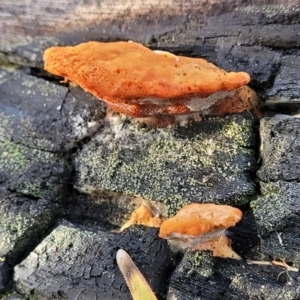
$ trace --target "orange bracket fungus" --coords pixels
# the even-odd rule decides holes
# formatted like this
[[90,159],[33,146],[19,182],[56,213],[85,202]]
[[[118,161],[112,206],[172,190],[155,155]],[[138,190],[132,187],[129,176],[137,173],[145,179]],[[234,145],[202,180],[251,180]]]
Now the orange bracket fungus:
[[242,217],[242,212],[237,208],[227,205],[205,204],[192,203],[183,207],[175,216],[163,221],[161,219],[155,209],[144,201],[141,206],[132,213],[131,219],[124,224],[120,230],[113,231],[118,233],[133,225],[142,225],[150,227],[160,227],[159,236],[161,238],[167,239],[171,247],[175,250],[184,250],[188,249],[197,250],[212,250],[213,256],[234,258],[235,259],[241,259],[239,255],[231,248],[230,241],[225,234],[226,229],[235,225]]
[[214,256],[235,258],[236,259],[241,259],[230,246],[230,242],[225,235],[225,230],[239,222],[242,216],[242,212],[238,209],[227,205],[203,204],[192,203],[184,207],[173,217],[168,219],[161,224],[160,229],[159,236],[169,241],[170,245],[177,249],[209,250],[212,251]]
[[[110,43],[88,42],[74,46],[60,47],[53,47],[46,49],[43,56],[46,70],[54,74],[61,76],[66,80],[74,82],[90,93],[106,102],[109,107],[118,112],[133,117],[138,118],[143,122],[156,126],[164,127],[177,121],[181,122],[188,119],[200,119],[204,115],[219,115],[238,112],[245,110],[253,110],[257,100],[253,91],[245,85],[251,80],[246,72],[227,72],[200,58],[192,58],[181,56],[176,56],[166,51],[153,51],[139,43],[129,42],[114,42]],[[221,105],[213,107],[220,101],[231,101],[228,106]]]

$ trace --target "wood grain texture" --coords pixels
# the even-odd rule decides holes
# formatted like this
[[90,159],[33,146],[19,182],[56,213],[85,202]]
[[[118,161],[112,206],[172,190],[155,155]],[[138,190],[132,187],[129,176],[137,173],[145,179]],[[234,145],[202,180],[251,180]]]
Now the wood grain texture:
[[[2,0],[0,5],[0,32],[2,36],[0,47],[2,51],[12,49],[14,45],[20,45],[37,38],[58,36],[63,33],[77,41],[92,38],[100,40],[129,39],[135,39],[144,43],[157,44],[156,46],[195,45],[211,35],[215,38],[234,36],[245,40],[247,32],[244,27],[255,25],[253,35],[257,35],[256,39],[250,39],[248,43],[257,45],[257,40],[261,38],[260,44],[272,44],[273,39],[269,39],[267,35],[272,28],[266,25],[277,24],[276,26],[291,25],[299,22],[296,17],[300,11],[299,1],[295,0],[235,1],[211,0],[207,1],[183,0],[170,0],[166,1],[152,0],[137,1],[131,0],[105,0],[101,1],[91,0],[62,0],[54,1],[32,0],[22,0],[14,3],[8,0]],[[74,38],[74,32],[82,31],[82,35]],[[290,29],[284,28],[286,35],[290,35]],[[262,25],[266,26],[264,30],[260,30]]]

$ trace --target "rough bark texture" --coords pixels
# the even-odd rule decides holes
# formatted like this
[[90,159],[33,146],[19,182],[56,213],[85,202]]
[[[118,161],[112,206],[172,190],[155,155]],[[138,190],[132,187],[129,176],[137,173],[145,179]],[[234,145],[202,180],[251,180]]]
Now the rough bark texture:
[[[265,268],[247,264],[244,262],[240,262],[229,260],[216,259],[203,253],[195,252],[197,253],[190,252],[185,257],[172,275],[168,299],[205,299],[209,300],[222,299],[230,300],[235,299],[287,299],[298,299],[299,295],[299,287],[295,284],[290,285],[289,279],[285,273],[278,279],[279,272],[276,267]],[[293,280],[297,280],[298,274],[292,274]],[[268,281],[264,280],[268,277]]]
[[[0,4],[0,234],[0,299],[11,300],[40,299],[130,299],[129,292],[115,262],[117,248],[123,248],[131,255],[160,299],[284,299],[295,300],[300,298],[299,273],[268,265],[249,265],[244,262],[213,258],[210,253],[187,252],[181,261],[168,249],[166,242],[157,238],[157,230],[135,227],[119,235],[110,234],[110,229],[121,224],[141,201],[137,196],[148,198],[164,215],[171,215],[189,201],[225,203],[239,205],[244,214],[242,221],[228,233],[234,249],[245,259],[284,261],[295,268],[300,268],[299,189],[300,124],[298,119],[300,95],[300,4],[297,0],[231,1],[156,0],[130,1],[113,0],[17,1],[2,0]],[[130,119],[107,113],[105,105],[77,87],[65,84],[43,71],[41,58],[44,49],[50,46],[75,44],[89,40],[109,41],[122,40],[134,40],[154,48],[191,56],[203,57],[228,71],[239,70],[248,72],[252,79],[250,84],[260,96],[264,108],[271,109],[266,114],[275,116],[257,120],[248,113],[217,118],[207,118],[201,123],[194,123],[185,128],[151,129],[137,125]]]
[[279,114],[271,118],[264,118],[261,122],[261,152],[263,163],[261,168],[258,173],[259,178],[264,181],[279,181],[281,180],[291,182],[300,182],[300,119]]
[[300,266],[300,234],[298,225],[300,221],[300,171],[299,167],[300,145],[300,119],[283,115],[277,115],[272,118],[266,118],[262,120],[261,125],[262,144],[261,145],[263,163],[258,173],[261,183],[261,195],[254,201],[250,203],[257,223],[258,233],[261,238],[261,251],[269,256],[292,262]]
[[132,299],[116,263],[115,256],[118,249],[123,249],[129,253],[149,283],[156,287],[156,295],[160,298],[164,298],[167,291],[168,275],[174,267],[174,255],[168,247],[167,242],[158,238],[156,229],[133,228],[121,234],[102,232],[93,228],[78,227],[64,221],[20,264],[15,269],[14,279],[19,292],[28,296],[32,294],[37,298],[56,299]]
[[191,202],[210,202],[242,205],[248,202],[250,196],[255,193],[255,184],[251,178],[257,168],[256,159],[256,153],[253,149],[257,143],[257,137],[254,132],[256,121],[248,114],[236,116],[209,119],[197,124],[193,124],[185,128],[174,128],[162,130],[148,130],[128,121],[120,119],[118,115],[110,121],[104,130],[98,132],[75,158],[76,182],[76,187],[86,191],[101,190],[109,190],[139,196],[149,200],[154,199],[167,205],[165,215],[173,215],[185,204]]
[[71,166],[66,160],[52,153],[43,151],[25,146],[7,140],[0,143],[0,151],[1,155],[0,160],[0,183],[12,190],[18,192],[37,198],[45,198],[54,201],[61,201],[64,197],[64,189],[70,178]]
[[69,91],[67,87],[58,85],[45,80],[31,76],[19,70],[9,72],[2,69],[0,80],[0,121],[0,136],[1,140],[10,140],[16,143],[50,152],[56,152],[66,150],[72,148],[76,142],[92,134],[100,125],[104,114],[104,106],[101,101],[96,101],[77,87]]
[[0,233],[0,257],[5,259],[6,263],[10,264],[15,264],[23,254],[28,253],[29,248],[32,248],[47,231],[53,222],[54,218],[54,206],[50,205],[49,201],[43,200],[32,200],[26,197],[0,189],[0,205],[2,213],[0,217],[1,232]]

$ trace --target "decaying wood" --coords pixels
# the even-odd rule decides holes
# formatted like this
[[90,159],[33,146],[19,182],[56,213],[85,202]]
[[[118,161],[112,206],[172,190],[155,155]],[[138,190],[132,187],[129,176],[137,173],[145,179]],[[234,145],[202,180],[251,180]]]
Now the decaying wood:
[[[0,6],[0,206],[2,202],[3,241],[8,242],[7,247],[0,247],[0,292],[14,288],[8,284],[14,280],[15,290],[29,297],[42,294],[49,299],[69,294],[88,298],[95,288],[95,294],[109,291],[116,300],[116,293],[124,300],[124,283],[104,275],[116,271],[115,253],[118,248],[132,247],[137,252],[135,257],[148,273],[156,292],[183,299],[215,299],[219,296],[223,299],[271,299],[285,297],[292,300],[299,298],[299,227],[299,171],[299,118],[290,116],[278,116],[260,121],[261,149],[262,166],[257,174],[258,144],[258,122],[247,114],[207,120],[188,128],[177,128],[167,141],[165,132],[160,139],[159,133],[140,128],[118,116],[110,129],[105,118],[105,106],[78,88],[69,88],[50,81],[43,69],[42,54],[45,48],[55,45],[72,45],[91,40],[103,41],[134,40],[150,47],[188,56],[203,57],[228,71],[247,71],[251,76],[251,87],[259,94],[265,105],[277,112],[289,111],[295,113],[299,110],[300,94],[300,0],[239,0],[235,1],[157,0],[59,0],[55,1],[29,0],[12,1],[2,0]],[[164,241],[158,240],[155,229],[127,231],[117,236],[103,229],[123,218],[125,209],[120,209],[120,202],[126,202],[126,208],[131,207],[125,193],[161,200],[166,198],[170,213],[175,213],[180,199],[187,201],[232,201],[233,205],[242,205],[244,216],[239,224],[230,230],[233,247],[244,259],[262,262],[258,265],[213,258],[207,253],[188,252],[173,273],[175,258]],[[61,219],[62,209],[71,222],[53,229],[47,224]],[[171,163],[156,159],[163,152],[168,159],[177,154]],[[33,252],[37,237],[44,240]],[[11,72],[7,64],[23,68]],[[130,168],[136,165],[135,176],[129,176]],[[39,235],[40,231],[51,232],[48,238]],[[73,184],[80,190],[91,194],[84,195],[74,190]],[[121,243],[119,237],[123,235],[130,236]],[[230,179],[224,186],[221,176]],[[108,196],[104,197],[102,189],[108,190]],[[180,197],[171,197],[174,190]],[[75,272],[70,275],[70,265]],[[48,217],[48,205],[52,213]],[[147,158],[157,155],[152,161]],[[216,169],[209,170],[216,163]],[[61,200],[68,200],[68,206]]]

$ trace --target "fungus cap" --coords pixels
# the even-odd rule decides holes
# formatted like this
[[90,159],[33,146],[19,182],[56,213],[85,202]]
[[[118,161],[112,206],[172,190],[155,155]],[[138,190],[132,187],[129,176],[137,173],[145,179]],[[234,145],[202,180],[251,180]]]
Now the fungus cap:
[[202,111],[222,98],[231,96],[232,92],[251,81],[249,75],[244,72],[227,72],[200,58],[194,58],[178,56],[162,51],[153,51],[138,43],[130,42],[115,42],[111,43],[89,42],[75,46],[61,47],[53,47],[45,50],[43,57],[46,70],[78,84],[85,90],[102,99],[114,110],[135,117],[146,117],[156,115],[188,114],[195,111]]
[[181,248],[186,248],[194,246],[199,243],[203,243],[221,236],[226,229],[236,224],[242,218],[242,213],[239,209],[227,205],[205,204],[192,203],[184,207],[173,217],[168,219],[161,224],[159,235],[162,238],[172,240],[178,240],[182,247],[186,242],[186,247]]

